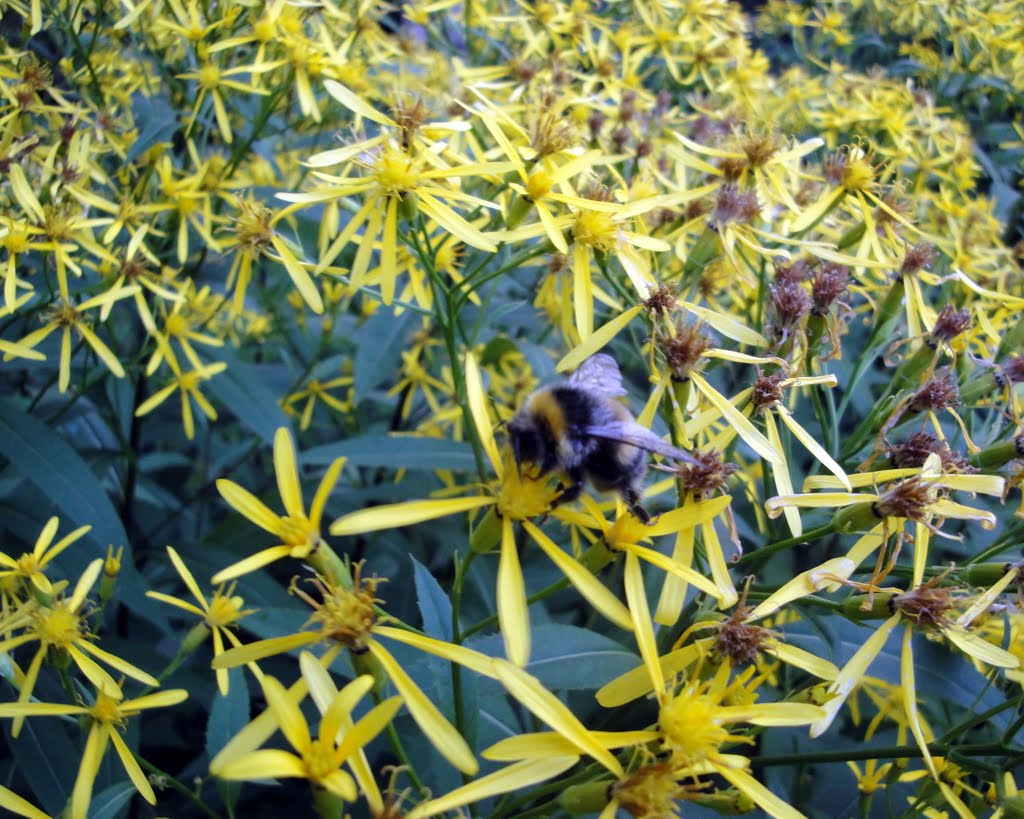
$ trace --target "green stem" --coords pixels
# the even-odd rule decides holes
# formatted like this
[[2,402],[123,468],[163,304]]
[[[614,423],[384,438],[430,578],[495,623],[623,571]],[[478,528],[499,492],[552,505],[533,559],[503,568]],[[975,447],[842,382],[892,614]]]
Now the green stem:
[[220,819],[220,815],[209,807],[194,791],[175,778],[171,776],[148,761],[134,751],[133,756],[141,767],[154,777],[163,785],[179,793],[193,803],[198,810],[211,819]]
[[781,550],[806,543],[833,534],[835,530],[832,522],[807,532],[798,537],[793,537],[767,545],[757,550],[744,555],[733,565],[740,566],[757,565],[766,558]]
[[[805,753],[763,756],[750,758],[750,766],[755,769],[768,767],[794,765],[800,763],[840,763],[850,761],[877,759],[898,759],[923,758],[922,748],[916,745],[885,746],[874,748],[855,748],[833,751],[816,751]],[[999,756],[1023,752],[1020,749],[997,742],[968,744],[954,747],[956,752],[965,756]],[[946,758],[953,749],[946,743],[933,742],[926,745],[930,755]]]

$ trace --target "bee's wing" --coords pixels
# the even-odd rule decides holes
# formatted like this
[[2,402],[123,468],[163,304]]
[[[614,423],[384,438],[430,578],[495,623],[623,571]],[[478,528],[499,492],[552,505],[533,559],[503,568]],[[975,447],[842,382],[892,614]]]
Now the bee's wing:
[[622,421],[614,423],[601,425],[592,425],[585,428],[584,433],[589,436],[628,444],[672,459],[694,464],[700,464],[691,454],[684,450],[670,444],[645,427],[635,422]]
[[623,386],[621,373],[617,364],[613,358],[606,354],[598,353],[585,360],[575,372],[569,377],[568,382],[583,389],[593,391],[608,397],[619,397],[624,396],[628,393]]

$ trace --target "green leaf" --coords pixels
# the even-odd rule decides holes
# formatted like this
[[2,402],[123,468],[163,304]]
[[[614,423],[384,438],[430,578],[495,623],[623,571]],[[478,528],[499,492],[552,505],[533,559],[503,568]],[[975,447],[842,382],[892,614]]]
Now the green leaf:
[[264,376],[265,368],[240,361],[222,348],[217,356],[228,363],[227,369],[209,380],[205,385],[209,392],[243,424],[259,436],[265,443],[272,445],[275,432],[279,427],[291,425],[288,418],[278,404],[278,397],[268,384]]
[[69,739],[62,723],[51,719],[29,718],[25,722],[17,740],[10,737],[10,720],[3,720],[3,730],[7,746],[18,770],[28,783],[38,805],[53,816],[58,815],[68,800],[77,772],[77,766],[80,755],[77,749]]
[[358,331],[357,346],[353,364],[353,397],[358,404],[369,392],[387,379],[393,379],[401,360],[401,353],[405,348],[404,339],[416,316],[410,310],[396,316],[389,308],[381,308],[363,324]]
[[347,457],[349,465],[432,470],[442,469],[457,470],[470,470],[476,468],[471,446],[465,443],[425,437],[374,435],[352,439],[310,449],[303,453],[302,461],[311,465],[326,465],[341,455]]
[[89,525],[93,528],[76,544],[61,555],[61,561],[70,572],[79,573],[95,558],[106,556],[107,546],[125,546],[121,573],[118,578],[118,599],[151,622],[160,622],[154,603],[143,596],[145,587],[135,569],[131,545],[120,518],[100,481],[76,450],[55,430],[28,414],[13,400],[0,398],[0,453],[52,503],[61,520],[61,534],[81,525]]
[[[250,697],[244,668],[229,669],[229,692],[227,696],[220,696],[219,692],[215,693],[206,730],[206,751],[208,758],[212,759],[248,722],[250,714],[249,703]],[[221,796],[231,815],[241,792],[241,783],[226,781],[217,779],[217,786]]]
[[417,596],[417,600],[423,623],[423,630],[428,636],[449,642],[453,637],[452,624],[452,606],[448,596],[427,568],[410,555],[414,570],[414,582]]
[[115,819],[137,792],[132,782],[126,779],[104,789],[99,793],[94,795],[89,807],[88,815],[89,819]]
[[636,667],[638,660],[637,655],[609,637],[574,626],[547,624],[532,629],[532,651],[528,670],[548,688],[558,690],[595,690],[611,679]]

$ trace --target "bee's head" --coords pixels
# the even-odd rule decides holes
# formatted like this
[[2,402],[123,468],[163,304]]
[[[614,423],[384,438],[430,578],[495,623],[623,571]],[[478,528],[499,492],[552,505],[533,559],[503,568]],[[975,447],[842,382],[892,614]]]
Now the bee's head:
[[543,461],[544,451],[544,442],[541,431],[536,422],[529,414],[521,412],[507,424],[507,431],[509,442],[519,475],[522,476],[522,467],[523,463],[538,464]]

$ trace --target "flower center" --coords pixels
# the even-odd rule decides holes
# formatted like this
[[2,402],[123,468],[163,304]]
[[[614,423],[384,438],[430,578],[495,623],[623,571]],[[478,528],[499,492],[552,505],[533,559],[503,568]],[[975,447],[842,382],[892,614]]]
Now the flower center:
[[82,635],[81,626],[81,618],[62,601],[54,604],[53,608],[40,610],[37,615],[36,630],[42,642],[60,648],[66,648],[80,639]]
[[572,230],[575,241],[592,246],[606,253],[615,247],[619,230],[610,213],[582,210],[577,213],[575,222]]
[[698,763],[716,752],[721,744],[730,738],[728,730],[721,725],[715,715],[717,699],[711,695],[698,693],[689,687],[680,692],[662,706],[658,722],[665,737],[665,744],[677,761],[685,765],[692,765]]
[[300,558],[306,557],[315,550],[320,540],[319,533],[313,529],[308,519],[303,516],[288,516],[281,519],[282,527],[280,532],[283,543],[292,547],[292,556]]
[[389,146],[378,158],[374,167],[374,175],[378,183],[385,194],[391,197],[401,198],[405,194],[415,189],[419,181],[419,173],[415,170],[413,162],[408,156]]

